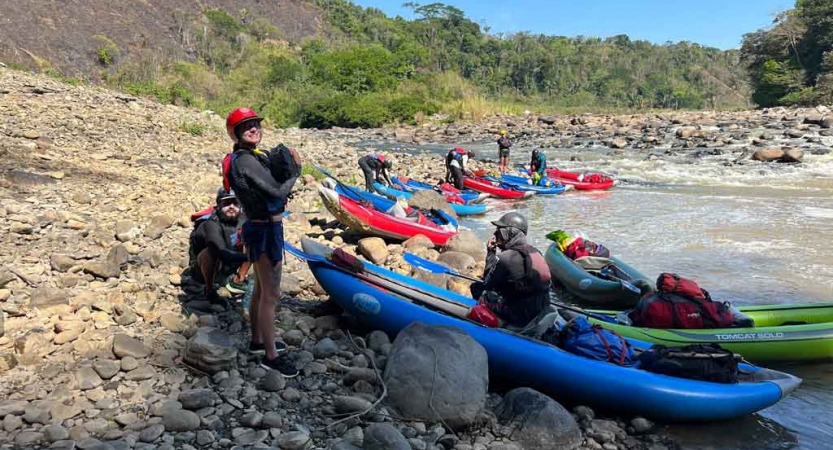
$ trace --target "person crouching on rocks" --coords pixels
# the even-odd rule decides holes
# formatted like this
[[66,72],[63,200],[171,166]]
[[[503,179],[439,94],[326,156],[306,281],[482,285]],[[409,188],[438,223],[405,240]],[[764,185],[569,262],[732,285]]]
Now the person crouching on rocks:
[[464,176],[468,174],[468,163],[469,159],[474,159],[475,153],[471,151],[466,152],[462,147],[456,147],[448,152],[446,156],[446,167],[447,171],[446,178],[446,182],[451,181],[457,189],[462,190],[464,189]]
[[[248,259],[255,266],[255,284],[249,310],[252,329],[252,339],[248,351],[253,354],[266,354],[261,363],[264,368],[278,371],[288,378],[297,376],[299,372],[295,366],[285,355],[286,345],[275,340],[274,317],[281,295],[280,288],[284,250],[284,234],[282,217],[289,194],[297,179],[297,174],[280,184],[274,177],[270,158],[267,154],[255,149],[262,139],[261,128],[262,118],[249,108],[240,108],[230,112],[226,122],[228,134],[235,143],[230,163],[229,183],[236,193],[247,219],[242,228]],[[301,166],[300,158],[295,150],[287,149],[297,167]]]
[[392,183],[387,170],[392,168],[392,162],[383,155],[379,154],[371,154],[363,156],[359,159],[358,164],[364,175],[366,184],[366,190],[370,192],[377,192],[381,194],[374,186],[374,182],[385,183],[390,186]]
[[[190,273],[196,282],[204,284],[204,293],[207,300],[212,303],[219,304],[226,303],[218,295],[214,286],[215,280],[230,277],[247,261],[247,256],[242,251],[242,243],[237,237],[238,220],[240,216],[240,207],[235,194],[220,187],[217,193],[215,207],[210,216],[197,222],[189,240]],[[238,283],[242,281],[234,277],[228,284]]]
[[550,271],[542,254],[535,248],[527,243],[526,235],[528,228],[527,222],[524,216],[515,212],[509,212],[491,223],[497,227],[494,234],[487,244],[487,255],[484,281],[471,284],[472,296],[494,313],[507,325],[522,327],[527,325],[547,308],[549,304]]

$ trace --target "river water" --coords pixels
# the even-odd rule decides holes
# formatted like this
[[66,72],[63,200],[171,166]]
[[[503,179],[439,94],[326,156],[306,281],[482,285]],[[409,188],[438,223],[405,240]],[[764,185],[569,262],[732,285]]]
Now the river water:
[[[549,165],[568,170],[592,169],[615,175],[620,184],[606,192],[570,192],[556,197],[536,197],[526,202],[493,202],[494,208],[486,217],[462,221],[462,225],[475,229],[485,240],[494,229],[487,222],[515,209],[530,218],[530,238],[542,251],[548,244],[544,234],[560,228],[605,244],[611,252],[652,278],[665,270],[696,279],[714,298],[740,304],[753,304],[833,301],[833,154],[821,156],[806,155],[803,165],[729,164],[736,157],[730,154],[699,157],[667,155],[650,161],[645,153],[633,152],[615,156],[608,148],[591,149],[546,149]],[[785,400],[755,415],[719,424],[666,426],[666,432],[688,449],[824,449],[833,447],[833,362],[804,365],[774,367],[804,378],[802,386]],[[496,160],[495,143],[468,145],[482,158]],[[513,148],[513,163],[527,163],[531,149]],[[438,147],[422,147],[418,149],[435,153],[447,151]],[[570,162],[573,155],[580,155],[582,161]]]

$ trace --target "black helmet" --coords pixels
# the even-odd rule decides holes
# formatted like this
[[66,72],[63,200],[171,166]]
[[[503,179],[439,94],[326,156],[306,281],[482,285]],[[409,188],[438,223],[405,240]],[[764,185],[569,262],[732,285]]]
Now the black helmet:
[[537,148],[533,150],[532,153],[533,156],[537,156],[539,153],[539,148],[538,150]]
[[522,215],[516,212],[511,212],[504,215],[496,221],[490,222],[494,225],[499,228],[508,227],[513,227],[519,230],[525,234],[527,234],[528,230],[528,226],[526,218]]
[[392,163],[391,161],[386,159],[383,163],[383,164],[385,168],[390,169],[392,167]]
[[218,205],[224,200],[232,198],[235,199],[237,198],[236,195],[233,190],[228,191],[228,192],[223,188],[219,188],[216,195],[216,204]]
[[468,157],[474,159],[475,157],[475,152],[470,150],[469,152],[468,150]]

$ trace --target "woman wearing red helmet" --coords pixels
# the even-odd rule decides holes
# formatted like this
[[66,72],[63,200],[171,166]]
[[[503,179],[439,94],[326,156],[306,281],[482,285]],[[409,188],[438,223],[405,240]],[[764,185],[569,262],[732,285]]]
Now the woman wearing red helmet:
[[[261,365],[265,368],[279,371],[286,377],[295,377],[299,371],[286,356],[278,356],[278,351],[287,349],[284,344],[275,342],[274,316],[281,295],[280,288],[284,243],[282,217],[289,194],[298,177],[294,177],[282,183],[277,182],[271,174],[269,156],[255,148],[261,140],[261,117],[250,108],[238,108],[229,114],[226,123],[229,136],[235,142],[229,165],[228,178],[230,186],[235,192],[247,218],[242,229],[242,238],[246,245],[248,259],[255,265],[255,285],[250,307],[252,338],[249,349],[250,353],[266,353]],[[292,149],[292,156],[300,166],[298,154]]]

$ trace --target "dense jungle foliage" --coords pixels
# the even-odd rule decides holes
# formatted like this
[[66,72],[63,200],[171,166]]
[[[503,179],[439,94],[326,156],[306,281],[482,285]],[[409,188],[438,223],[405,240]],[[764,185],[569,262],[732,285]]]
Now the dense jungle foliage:
[[223,113],[240,104],[255,107],[277,126],[328,127],[373,127],[388,123],[415,123],[434,113],[446,113],[447,120],[476,119],[493,112],[515,113],[528,109],[544,112],[628,111],[655,108],[738,108],[750,106],[747,80],[737,50],[723,51],[687,42],[659,44],[633,40],[624,35],[607,38],[546,36],[525,33],[497,34],[467,18],[462,10],[441,3],[409,4],[416,19],[391,18],[377,9],[359,7],[346,0],[309,0],[322,10],[325,21],[320,36],[293,43],[281,39],[281,31],[269,23],[244,11],[205,10],[198,18],[177,10],[177,35],[193,57],[190,61],[167,61],[158,57],[135,57],[109,70],[108,83],[136,94],[153,95],[164,101],[208,108]]

